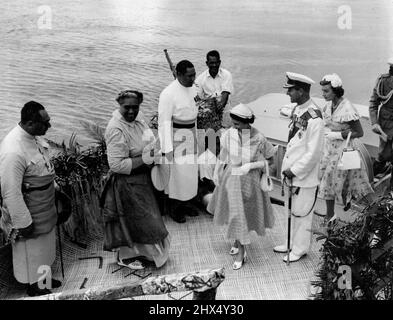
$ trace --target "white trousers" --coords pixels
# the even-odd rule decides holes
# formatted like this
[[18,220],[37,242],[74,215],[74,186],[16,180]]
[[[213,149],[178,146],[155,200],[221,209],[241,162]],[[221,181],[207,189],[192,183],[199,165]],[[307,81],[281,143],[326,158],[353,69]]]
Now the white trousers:
[[[310,188],[300,188],[298,194],[292,194],[292,201],[291,230],[291,237],[290,244],[292,249],[292,253],[300,256],[306,254],[310,250],[312,239],[312,233],[311,231],[313,219],[313,214],[312,210],[315,204],[315,198],[317,187]],[[286,229],[288,229],[288,225]]]

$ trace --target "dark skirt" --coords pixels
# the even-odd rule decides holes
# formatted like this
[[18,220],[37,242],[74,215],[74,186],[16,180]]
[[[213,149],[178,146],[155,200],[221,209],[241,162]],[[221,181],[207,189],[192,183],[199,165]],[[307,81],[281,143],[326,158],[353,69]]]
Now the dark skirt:
[[129,175],[122,175],[116,174],[112,175],[108,181],[103,193],[102,198],[104,221],[105,226],[104,231],[104,250],[112,251],[114,249],[123,246],[127,246],[132,247],[134,243],[145,244],[155,244],[163,240],[168,236],[168,232],[163,221],[154,192],[149,172],[139,173],[141,174]]

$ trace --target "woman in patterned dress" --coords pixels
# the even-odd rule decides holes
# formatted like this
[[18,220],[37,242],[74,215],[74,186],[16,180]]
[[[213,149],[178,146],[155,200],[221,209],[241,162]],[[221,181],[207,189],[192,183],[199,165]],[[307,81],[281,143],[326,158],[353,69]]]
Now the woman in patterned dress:
[[214,223],[227,228],[226,237],[235,241],[229,253],[237,256],[232,268],[236,270],[241,268],[246,257],[245,245],[251,244],[250,236],[253,231],[260,236],[265,235],[265,228],[272,228],[274,221],[273,210],[268,193],[261,190],[260,183],[262,173],[265,169],[265,159],[272,159],[274,152],[274,148],[258,130],[251,126],[255,118],[251,110],[243,104],[239,104],[229,112],[234,126],[228,130],[221,136],[221,149],[219,161],[216,165],[214,175],[214,181],[216,185],[212,198],[208,205],[207,210],[214,215]]
[[337,164],[344,148],[349,131],[351,135],[348,147],[357,149],[361,143],[358,138],[363,137],[363,130],[360,121],[360,117],[356,109],[349,100],[343,97],[344,91],[340,77],[336,74],[324,76],[321,82],[323,98],[328,102],[323,110],[323,115],[325,123],[325,133],[324,152],[321,159],[320,170],[321,181],[318,196],[326,201],[326,205],[327,211],[324,224],[329,224],[335,222],[336,216],[334,210],[335,200],[344,205],[348,204],[351,200],[361,198],[369,195],[373,193],[367,174],[363,160],[360,169],[344,170],[337,169]]

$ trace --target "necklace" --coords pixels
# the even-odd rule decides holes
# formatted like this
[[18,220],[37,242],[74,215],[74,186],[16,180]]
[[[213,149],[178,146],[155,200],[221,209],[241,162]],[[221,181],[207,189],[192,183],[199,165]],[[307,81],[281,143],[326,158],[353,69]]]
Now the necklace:
[[332,103],[331,107],[332,109],[332,113],[335,111],[342,101],[343,99],[342,97],[338,99],[335,105],[333,102],[332,100]]

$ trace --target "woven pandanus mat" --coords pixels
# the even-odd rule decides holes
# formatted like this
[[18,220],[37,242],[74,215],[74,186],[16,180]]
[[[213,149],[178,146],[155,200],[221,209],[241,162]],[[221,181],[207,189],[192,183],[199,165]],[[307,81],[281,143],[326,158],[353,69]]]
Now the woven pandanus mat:
[[[272,249],[275,245],[284,243],[286,235],[287,212],[284,207],[274,206],[276,219],[274,227],[267,230],[264,237],[253,236],[251,243],[247,248],[248,260],[241,269],[236,271],[231,268],[235,257],[229,255],[229,250],[232,244],[230,240],[225,239],[225,229],[213,225],[213,217],[202,212],[197,217],[187,217],[187,222],[183,224],[176,223],[169,216],[164,216],[164,220],[170,235],[171,246],[167,263],[159,269],[149,266],[145,270],[134,272],[126,268],[120,268],[115,262],[115,253],[102,251],[102,236],[87,237],[83,244],[77,244],[73,242],[62,233],[62,243],[65,278],[62,280],[59,249],[53,269],[53,277],[63,281],[63,286],[54,292],[94,287],[98,286],[105,287],[133,282],[137,282],[150,275],[161,275],[188,272],[194,272],[211,268],[225,267],[225,281],[218,287],[216,299],[221,300],[237,300],[242,299],[265,300],[298,299],[308,299],[310,291],[310,281],[318,267],[320,243],[315,241],[315,237],[310,251],[307,256],[299,261],[288,266],[282,261],[283,254],[274,253]],[[16,299],[25,296],[24,288],[17,284],[12,275],[11,247],[0,253],[0,299]],[[157,300],[191,299],[193,295],[186,292],[180,292],[167,295],[137,297],[133,299]],[[314,226],[318,226],[322,218],[314,215]]]

